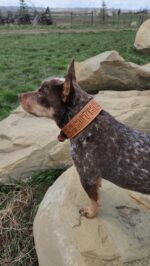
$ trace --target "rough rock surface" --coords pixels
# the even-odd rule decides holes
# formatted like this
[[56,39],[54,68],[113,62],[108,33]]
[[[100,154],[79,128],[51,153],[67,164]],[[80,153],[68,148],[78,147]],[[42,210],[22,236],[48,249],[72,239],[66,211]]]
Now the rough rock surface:
[[139,205],[141,198],[141,194],[136,194],[136,200],[132,199],[135,197],[133,191],[129,197],[128,191],[119,188],[107,181],[103,181],[101,192],[101,196],[102,206],[96,218],[92,219],[88,219],[84,217],[80,218],[78,211],[79,208],[89,203],[89,199],[81,187],[79,179],[74,167],[72,167],[62,174],[59,178],[47,192],[40,206],[34,221],[34,236],[36,249],[39,261],[39,266],[119,266],[123,265],[128,266],[150,266],[150,202],[147,195],[147,205],[143,203]]
[[58,142],[57,137],[59,130],[54,122],[48,119],[44,118],[38,118],[31,115],[23,111],[22,107],[18,107],[9,117],[4,120],[0,122],[0,182],[9,182],[13,179],[22,179],[25,177],[29,177],[31,172],[38,170],[46,169],[51,168],[65,168],[71,164],[71,160],[69,155],[68,142],[62,143]]
[[[57,137],[59,130],[53,121],[42,118],[38,118],[24,112],[20,106],[6,119],[0,122],[0,182],[7,182],[11,179],[20,178],[22,179],[28,175],[35,170],[39,170],[51,168],[66,168],[72,164],[69,151],[69,143],[68,141],[61,143],[57,141]],[[96,96],[97,101],[102,105],[102,107],[108,111],[118,119],[128,125],[145,132],[150,132],[150,91],[129,91],[125,92],[109,91],[101,91]]]
[[146,132],[150,132],[150,91],[127,91],[123,92],[109,91],[100,91],[97,95],[96,97],[97,101],[101,104],[103,108],[109,112],[117,119],[127,125],[133,128],[135,128],[141,131]]
[[139,51],[144,52],[150,54],[150,19],[147,20],[142,24],[137,32],[135,40],[134,47]]
[[115,51],[108,51],[88,59],[80,63],[76,62],[75,66],[77,79],[82,88],[86,90],[91,92],[95,92],[101,90],[143,90],[150,89],[150,64],[145,65],[141,66],[133,63],[127,62]]

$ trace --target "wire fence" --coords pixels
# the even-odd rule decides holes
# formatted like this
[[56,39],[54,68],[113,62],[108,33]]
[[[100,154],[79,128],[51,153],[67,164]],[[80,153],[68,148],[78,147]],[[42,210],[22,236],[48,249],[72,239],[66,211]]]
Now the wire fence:
[[144,22],[146,20],[150,18],[150,14],[141,14],[131,13],[113,14],[109,15],[100,13],[97,13],[93,11],[94,12],[86,12],[82,13],[72,12],[52,12],[51,14],[53,22],[53,24],[76,24],[95,25],[102,24],[106,25],[131,26],[138,26]]

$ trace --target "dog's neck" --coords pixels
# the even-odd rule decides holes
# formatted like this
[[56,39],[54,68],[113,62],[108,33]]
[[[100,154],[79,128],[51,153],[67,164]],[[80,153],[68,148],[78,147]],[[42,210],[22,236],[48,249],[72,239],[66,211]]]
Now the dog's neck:
[[74,91],[70,98],[68,103],[65,104],[64,109],[61,113],[61,114],[56,117],[55,119],[56,123],[61,130],[77,113],[90,101],[93,97],[78,87],[74,90]]

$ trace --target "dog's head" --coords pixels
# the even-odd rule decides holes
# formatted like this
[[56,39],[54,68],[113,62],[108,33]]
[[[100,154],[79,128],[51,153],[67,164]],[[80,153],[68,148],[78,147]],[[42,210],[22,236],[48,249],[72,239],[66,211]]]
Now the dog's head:
[[73,59],[68,69],[67,75],[63,78],[51,78],[43,82],[39,88],[36,91],[23,93],[19,95],[19,99],[20,103],[24,110],[36,116],[42,117],[55,118],[55,115],[59,113],[63,113],[65,107],[68,103],[73,95],[74,91],[74,86],[76,82],[75,74],[74,61]]

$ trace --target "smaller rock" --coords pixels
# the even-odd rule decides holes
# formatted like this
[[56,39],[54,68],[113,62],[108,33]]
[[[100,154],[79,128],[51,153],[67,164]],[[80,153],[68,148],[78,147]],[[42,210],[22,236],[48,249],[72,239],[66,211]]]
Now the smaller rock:
[[134,46],[138,51],[144,52],[150,54],[150,19],[149,19],[145,21],[140,27],[136,35]]
[[131,62],[127,62],[120,56],[118,52],[114,51],[108,51],[97,55],[84,61],[75,63],[76,76],[81,88],[86,90],[90,92],[96,92],[102,90],[113,90],[117,91],[126,90],[150,90],[150,64],[144,65],[143,66],[135,64]]

